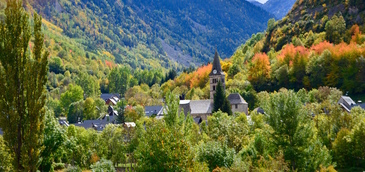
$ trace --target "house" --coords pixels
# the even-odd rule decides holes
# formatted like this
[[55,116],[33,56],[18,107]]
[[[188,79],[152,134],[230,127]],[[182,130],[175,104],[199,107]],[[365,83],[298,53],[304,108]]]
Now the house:
[[180,112],[185,114],[186,115],[190,114],[193,118],[200,118],[203,120],[207,120],[207,117],[211,115],[212,115],[213,106],[213,102],[210,100],[181,100],[180,103]]
[[163,106],[145,106],[145,116],[150,117],[154,115],[157,116],[162,114],[162,112]]
[[110,94],[101,94],[100,98],[102,98],[106,103],[106,105],[111,105],[115,106],[120,100],[121,98],[120,94],[114,93]]
[[352,108],[358,106],[365,110],[365,103],[360,102],[362,101],[357,102],[360,104],[355,104],[357,103],[350,98],[352,97],[346,96],[341,96],[340,101],[339,99],[338,103],[345,111],[350,112]]
[[117,115],[110,116],[108,115],[103,116],[105,117],[95,120],[87,120],[80,122],[76,124],[74,124],[75,126],[82,127],[86,129],[92,128],[98,131],[102,131],[108,123],[109,124],[116,124]]
[[0,135],[3,135],[3,132],[1,128],[0,129]]
[[248,114],[248,103],[242,98],[240,94],[236,93],[232,94],[231,93],[228,97],[228,99],[230,103],[232,108],[231,108],[233,113],[238,112],[244,112],[247,116]]
[[108,107],[108,115],[111,116],[118,116],[118,112],[115,110],[114,109],[110,104]]

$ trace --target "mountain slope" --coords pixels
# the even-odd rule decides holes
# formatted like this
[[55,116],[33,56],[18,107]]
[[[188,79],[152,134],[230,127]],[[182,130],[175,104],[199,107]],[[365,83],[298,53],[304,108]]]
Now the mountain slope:
[[277,19],[281,19],[287,15],[288,13],[292,8],[296,1],[297,0],[284,0],[286,1],[280,0],[269,0],[265,3],[263,4],[255,0],[246,0],[249,2],[261,8],[274,15]]
[[[168,68],[175,64],[187,66],[192,64],[196,65],[210,61],[215,48],[219,49],[223,57],[230,56],[238,45],[247,39],[254,33],[264,30],[268,19],[274,17],[263,10],[243,0],[233,0],[221,1],[209,0],[195,1],[183,0],[179,1],[159,0],[81,0],[77,1],[63,0],[52,0],[48,1],[38,0],[27,0],[27,7],[42,14],[44,18],[63,30],[63,34],[75,40],[84,46],[87,52],[98,55],[100,51],[107,51],[117,63],[126,63],[135,68],[152,68],[161,67]],[[156,63],[150,66],[151,61]]]
[[365,22],[365,4],[360,0],[334,0],[312,1],[305,1],[297,0],[292,9],[286,17],[279,21],[270,25],[267,30],[266,39],[264,43],[264,51],[267,52],[272,48],[278,51],[286,44],[293,42],[295,38],[306,37],[310,40],[312,36],[308,37],[308,33],[323,33],[326,28],[327,21],[331,20],[333,16],[341,15],[346,23],[347,28],[351,27],[355,24],[362,26]]
[[267,11],[276,16],[276,18],[281,19],[287,15],[290,10],[291,10],[293,6],[296,1],[297,0],[284,0],[286,1],[280,0],[269,0],[264,4],[261,6]]

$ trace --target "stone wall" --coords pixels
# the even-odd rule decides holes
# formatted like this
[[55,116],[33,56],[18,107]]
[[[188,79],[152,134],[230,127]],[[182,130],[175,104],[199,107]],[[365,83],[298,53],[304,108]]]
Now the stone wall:
[[231,104],[232,111],[233,113],[238,112],[242,113],[243,111],[247,116],[248,114],[248,105],[246,104],[233,104],[232,106]]

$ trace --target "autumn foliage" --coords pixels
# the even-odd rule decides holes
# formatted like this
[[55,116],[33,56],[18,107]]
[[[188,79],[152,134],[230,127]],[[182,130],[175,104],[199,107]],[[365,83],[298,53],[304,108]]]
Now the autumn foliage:
[[252,64],[249,70],[248,80],[253,84],[256,85],[260,85],[262,86],[270,80],[270,74],[271,68],[269,60],[269,57],[264,53],[259,53],[255,55],[252,60]]
[[212,69],[212,64],[210,64],[202,66],[195,71],[191,73],[187,74],[188,73],[184,73],[177,78],[176,80],[177,85],[184,85],[190,88],[198,88],[196,87],[204,88],[207,83],[208,83],[209,79],[209,75]]

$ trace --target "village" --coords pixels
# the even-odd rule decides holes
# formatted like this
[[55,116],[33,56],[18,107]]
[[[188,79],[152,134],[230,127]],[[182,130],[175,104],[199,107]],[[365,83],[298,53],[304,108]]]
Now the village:
[[[206,100],[185,100],[183,95],[179,96],[180,99],[179,104],[180,114],[185,116],[190,115],[194,120],[196,124],[200,125],[203,121],[207,121],[208,117],[212,115],[214,100],[214,95],[216,92],[218,81],[222,82],[224,89],[225,87],[225,75],[222,69],[218,53],[216,52],[214,57],[212,70],[209,75],[210,89],[210,99]],[[116,93],[112,94],[101,94],[101,97],[108,106],[108,111],[103,114],[102,113],[100,118],[93,120],[81,120],[74,124],[73,125],[87,129],[91,128],[101,132],[108,124],[121,125],[127,129],[137,126],[135,122],[124,122],[121,124],[117,124],[118,111],[114,107],[123,99],[120,94]],[[238,113],[244,113],[250,121],[250,116],[248,106],[248,104],[240,94],[236,93],[232,93],[227,97],[230,103],[233,114]],[[365,110],[365,103],[358,101],[357,103],[348,96],[343,96],[338,100],[338,104],[345,112],[350,113],[351,109],[358,106]],[[163,119],[166,111],[165,106],[157,105],[153,106],[144,106],[144,115],[147,117],[159,119]],[[65,126],[71,125],[66,118],[59,118],[59,124]],[[263,114],[266,112],[260,107],[256,107],[253,111]],[[134,107],[126,105],[125,108],[133,109]]]

